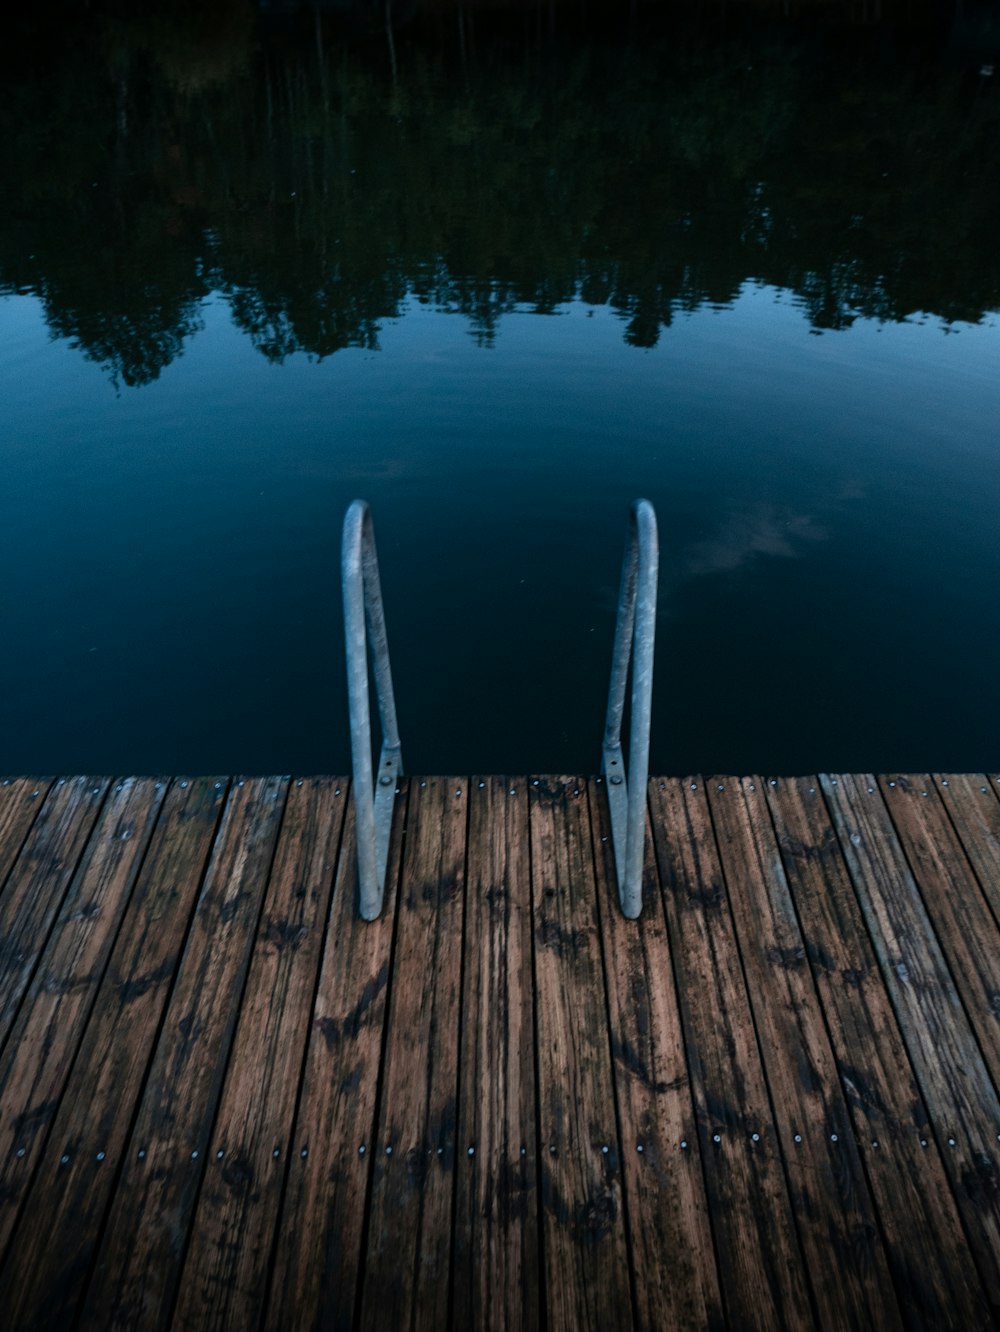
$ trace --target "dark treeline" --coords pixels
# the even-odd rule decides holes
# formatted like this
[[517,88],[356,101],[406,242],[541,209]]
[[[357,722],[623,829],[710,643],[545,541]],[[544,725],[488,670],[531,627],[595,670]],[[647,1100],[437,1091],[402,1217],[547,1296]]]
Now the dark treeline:
[[515,305],[545,312],[574,297],[618,311],[627,342],[649,348],[679,312],[731,301],[749,278],[796,292],[816,330],[845,328],[858,316],[897,321],[922,311],[946,321],[977,321],[1000,305],[1000,96],[980,62],[886,24],[864,31],[757,19],[619,23],[593,42],[579,25],[554,33],[534,22],[473,23],[464,13],[349,37],[324,9],[268,15],[235,0],[211,8],[60,9],[60,24],[22,19],[2,51],[0,164],[8,201],[0,217],[0,291],[36,293],[52,328],[126,385],[154,380],[198,327],[200,302],[211,292],[224,293],[236,322],[270,360],[299,351],[321,358],[349,346],[376,347],[380,323],[414,299],[455,312],[486,342]]

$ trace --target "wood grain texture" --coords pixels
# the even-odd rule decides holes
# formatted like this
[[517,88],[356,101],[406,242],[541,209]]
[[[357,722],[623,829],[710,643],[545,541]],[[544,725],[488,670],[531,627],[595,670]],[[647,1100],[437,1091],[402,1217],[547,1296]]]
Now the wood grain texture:
[[165,795],[166,782],[131,778],[117,784],[105,804],[64,900],[0,1062],[0,1253],[10,1235],[18,1209],[44,1148],[112,948]]
[[979,889],[976,876],[930,775],[895,774],[879,777],[879,785],[902,848],[908,860],[994,1085],[1000,1085],[1000,932],[986,896]]
[[623,1144],[624,1177],[638,1329],[725,1327],[699,1144],[672,963],[652,839],[647,837],[643,883],[643,909],[639,921],[628,921],[619,910],[609,812],[602,782],[589,784],[600,922],[604,942],[615,1089]]
[[977,878],[996,920],[1000,923],[1000,789],[995,778],[987,774],[964,774],[952,775],[934,774],[934,782]]
[[622,1185],[621,1149],[615,1116],[602,955],[597,923],[596,887],[586,784],[583,778],[535,778],[530,788],[530,822],[537,1017],[539,1138],[543,1215],[544,1282],[548,1328],[568,1330],[632,1328],[633,1314]]
[[852,879],[907,1046],[956,1197],[976,1261],[995,1315],[1000,1315],[1000,1188],[995,1157],[1000,1105],[925,906],[873,776],[820,777]]
[[465,1158],[466,1145],[457,1143],[458,1066],[466,840],[469,803],[468,778],[411,779],[396,940],[377,1135],[373,1144],[372,1187],[360,1327],[438,1330],[447,1326],[455,1169],[472,1168]]
[[302,1065],[347,798],[333,794],[340,787],[330,779],[299,780],[291,784],[252,959],[197,1209],[194,1216],[172,1326],[193,1329],[255,1326],[267,1292],[268,1269],[286,1174],[308,1156],[308,1146],[292,1138]]
[[195,911],[119,1177],[78,1327],[95,1329],[167,1327],[169,1321],[194,1206],[210,1143],[210,1136],[286,796],[287,778],[240,779],[230,790],[213,853]]
[[108,1328],[519,1329],[899,1327],[930,1331],[1000,1326],[1000,1110],[992,1001],[997,986],[1000,799],[992,776],[651,780],[642,919],[627,922],[618,910],[603,785],[577,778],[409,779],[399,784],[383,916],[359,920],[353,815],[347,784],[321,779],[64,781],[0,786],[0,957],[7,1039],[0,1058],[0,1321],[19,1332]]
[[224,795],[224,782],[205,779],[172,783],[112,954],[42,1159],[0,1272],[0,1305],[12,1326],[24,1332],[71,1326],[92,1264],[102,1225],[123,1153],[212,843]]
[[[111,782],[105,779],[78,777],[58,781],[46,797],[9,872],[0,903],[0,1050],[6,1042],[23,996],[73,876]],[[27,796],[29,800],[42,798],[43,787],[34,787],[39,797]]]
[[318,989],[309,1017],[309,1040],[293,1142],[299,1146],[300,1157],[292,1159],[283,1199],[264,1325],[271,1332],[284,1332],[291,1326],[304,1331],[345,1332],[355,1326],[356,1297],[364,1264],[363,1246],[387,996],[391,965],[396,896],[409,786],[404,780],[397,802],[389,851],[383,912],[375,922],[361,922],[357,908],[357,873],[353,807],[345,782],[334,785],[348,805]]
[[527,784],[523,778],[484,777],[471,779],[465,954],[463,984],[458,1143],[468,1145],[457,1172],[452,1324],[456,1328],[536,1329],[539,1325],[538,1211],[531,900]]
[[766,789],[785,872],[794,898],[806,954],[824,1011],[855,1134],[860,1144],[903,1317],[907,1327],[955,1330],[989,1326],[990,1315],[936,1140],[929,1131],[927,1113],[879,967],[816,777],[780,781]]
[[0,900],[5,889],[8,875],[20,852],[24,841],[53,784],[50,778],[4,778],[0,784]]
[[[650,783],[652,827],[672,949],[724,1303],[728,1321],[745,1328],[798,1329],[813,1325],[812,1306],[776,1129],[739,954],[703,779]],[[713,790],[737,779],[712,778]]]
[[818,1313],[823,1322],[836,1327],[900,1328],[901,1323],[879,1229],[812,977],[798,920],[774,837],[765,791],[766,783],[754,777],[709,784],[709,798],[724,875],[792,1197],[801,1246]]

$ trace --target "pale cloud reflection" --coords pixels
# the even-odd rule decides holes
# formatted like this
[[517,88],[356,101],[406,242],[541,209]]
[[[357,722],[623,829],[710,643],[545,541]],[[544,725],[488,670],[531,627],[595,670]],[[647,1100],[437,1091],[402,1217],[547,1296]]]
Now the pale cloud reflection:
[[688,547],[680,562],[681,576],[685,579],[716,573],[733,572],[762,557],[799,558],[811,545],[829,539],[829,531],[810,514],[796,512],[767,503],[758,503],[748,507],[731,510],[712,534]]

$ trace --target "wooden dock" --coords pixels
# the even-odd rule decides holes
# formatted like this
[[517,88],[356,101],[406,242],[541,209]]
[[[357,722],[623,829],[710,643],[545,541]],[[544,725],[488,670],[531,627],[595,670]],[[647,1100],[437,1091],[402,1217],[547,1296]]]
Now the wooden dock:
[[643,918],[628,923],[617,910],[604,788],[581,778],[407,778],[397,798],[385,911],[372,925],[356,919],[353,821],[347,781],[327,778],[9,780],[0,790],[0,1319],[5,1332],[33,1329],[456,1329],[989,1328],[1000,1316],[1000,776],[652,779]]

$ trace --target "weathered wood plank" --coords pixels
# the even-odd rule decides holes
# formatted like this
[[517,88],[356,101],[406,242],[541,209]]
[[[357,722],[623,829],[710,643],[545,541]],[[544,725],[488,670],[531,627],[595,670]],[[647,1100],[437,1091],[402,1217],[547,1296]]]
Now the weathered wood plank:
[[362,1328],[441,1328],[447,1326],[454,1170],[473,1168],[465,1158],[466,1145],[456,1143],[461,976],[466,842],[469,801],[468,778],[429,778],[411,782],[380,1105],[373,1169],[367,1252],[360,1322]]
[[615,1088],[621,1129],[629,1240],[634,1275],[637,1328],[717,1328],[725,1326],[693,1103],[671,958],[652,840],[646,839],[642,915],[638,921],[629,921],[620,913],[608,805],[602,782],[589,784],[597,879],[600,928],[604,939]]
[[6,1246],[20,1200],[26,1191],[46,1142],[113,944],[165,795],[166,782],[129,778],[118,784],[105,803],[42,955],[0,1063],[0,1250]]
[[766,793],[813,976],[824,1011],[838,1067],[878,1213],[901,1310],[908,1327],[961,1330],[989,1325],[990,1313],[935,1138],[928,1131],[926,1110],[817,779],[799,778],[768,785]]
[[[765,1080],[703,779],[684,781],[651,782],[651,820],[679,996],[724,1303],[729,1323],[745,1328],[799,1329],[813,1325],[809,1292],[772,1109]],[[711,783],[715,791],[737,779],[716,778]]]
[[[347,1332],[355,1326],[355,1306],[364,1261],[363,1243],[395,912],[408,784],[403,781],[395,815],[389,853],[383,910],[377,921],[361,922],[357,907],[357,875],[353,804],[348,805],[318,990],[311,1012],[310,1036],[294,1138],[301,1155],[293,1159],[284,1194],[265,1321],[267,1332],[285,1332],[289,1328],[327,1332]],[[340,798],[347,801],[347,785],[339,784]]]
[[10,1325],[24,1332],[70,1326],[92,1263],[102,1221],[123,1152],[214,835],[225,786],[207,779],[172,784],[112,954],[44,1154],[0,1274],[0,1304]]
[[917,887],[874,778],[862,776],[820,777],[848,867],[931,1119],[930,1129],[937,1137],[983,1282],[995,1316],[1000,1315],[1000,1190],[995,1159],[1000,1105]]
[[996,781],[988,775],[974,774],[943,775],[936,774],[935,785],[946,807],[967,856],[977,876],[980,887],[991,907],[995,918],[1000,921],[1000,795]]
[[879,777],[879,785],[904,852],[908,860],[995,1087],[1000,1083],[1000,936],[995,919],[930,776],[895,774]]
[[182,1264],[188,1230],[210,1142],[210,1136],[289,783],[283,777],[239,780],[230,790],[217,839],[196,908],[119,1177],[80,1321],[79,1328],[163,1328],[168,1324]]
[[709,785],[709,799],[733,918],[788,1179],[802,1249],[817,1309],[832,1326],[889,1329],[902,1325],[865,1176],[808,964],[804,943],[774,837],[763,783],[758,776]]
[[[1000,872],[1000,805],[990,777],[943,776],[914,790],[911,779],[825,779],[832,825],[820,782],[740,783],[708,798],[699,781],[651,783],[655,853],[647,856],[644,918],[627,923],[617,910],[603,794],[580,781],[491,779],[414,788],[409,829],[404,794],[393,832],[385,914],[370,926],[356,919],[353,833],[346,792],[324,779],[291,786],[284,819],[262,799],[241,831],[238,808],[258,798],[243,790],[219,827],[224,783],[173,784],[166,793],[134,778],[90,798],[83,784],[0,786],[0,922],[0,956],[28,969],[14,978],[0,1080],[0,1322],[17,1328],[229,1325],[337,1329],[379,1326],[630,1327],[796,1327],[820,1324],[894,1326],[876,1223],[906,1326],[956,1329],[1000,1322],[995,996]],[[327,934],[323,933],[341,819],[343,839]]]
[[[22,999],[106,795],[110,782],[105,779],[79,777],[57,781],[43,804],[12,867],[0,903],[0,1049],[6,1042]],[[38,788],[41,800],[43,787]]]
[[460,1161],[456,1186],[455,1239],[452,1326],[457,1328],[533,1329],[539,1327],[538,1210],[530,871],[527,785],[524,778],[485,777],[471,781],[458,1141],[467,1145],[465,1162]]
[[52,779],[4,778],[0,786],[0,897],[6,886],[7,877],[21,850],[22,845],[52,786]]
[[[329,778],[291,783],[253,954],[197,1208],[192,1223],[172,1327],[199,1329],[256,1326],[266,1297],[269,1265],[286,1172],[308,1156],[308,1145],[292,1138],[301,1071],[346,803],[338,783]],[[97,1326],[110,1310],[93,1300],[89,1321]]]
[[543,1204],[544,1286],[548,1328],[564,1330],[632,1328],[633,1314],[622,1188],[621,1150],[615,1116],[601,946],[597,929],[596,883],[585,780],[581,778],[536,778],[529,789],[540,1124],[539,1155]]

